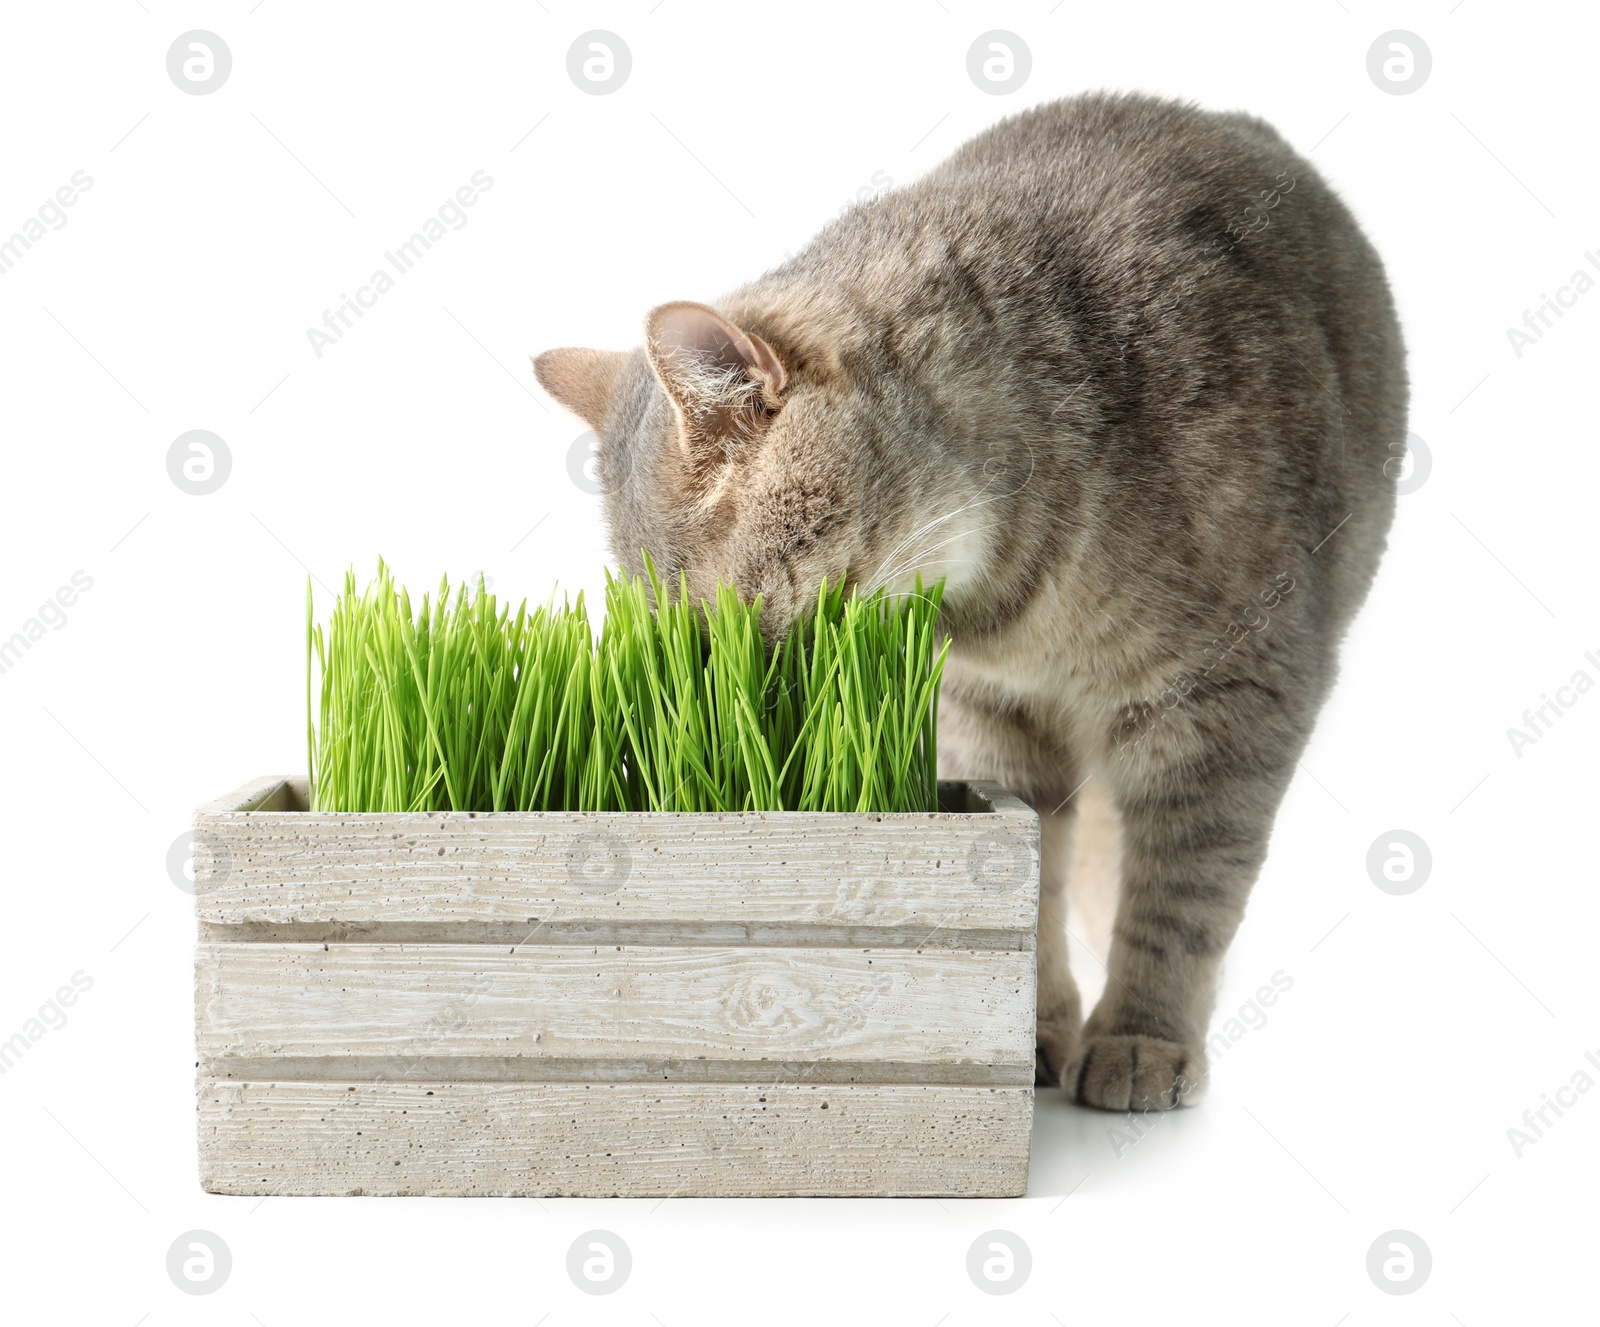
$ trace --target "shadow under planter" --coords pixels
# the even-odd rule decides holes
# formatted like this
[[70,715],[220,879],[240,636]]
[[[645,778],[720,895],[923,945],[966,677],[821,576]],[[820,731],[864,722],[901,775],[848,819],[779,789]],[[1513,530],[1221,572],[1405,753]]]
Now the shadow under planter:
[[1033,1097],[1039,822],[1031,808],[992,784],[941,783],[939,813],[340,813],[308,811],[305,780],[277,777],[256,781],[195,812],[197,1086],[202,1187],[224,1194],[509,1196],[1020,1195],[1026,1190]]

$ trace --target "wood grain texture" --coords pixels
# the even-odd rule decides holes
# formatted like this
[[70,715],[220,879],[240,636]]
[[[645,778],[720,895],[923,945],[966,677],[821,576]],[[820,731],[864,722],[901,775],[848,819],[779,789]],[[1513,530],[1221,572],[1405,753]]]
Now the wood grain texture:
[[197,1046],[203,1062],[223,1056],[370,1057],[439,1054],[545,1059],[575,1058],[807,1060],[1033,1066],[1033,955],[1024,952],[634,947],[527,946],[514,952],[483,945],[202,944],[197,950]]
[[1026,1192],[1032,1087],[435,1083],[237,1083],[200,1081],[201,1185],[210,1192],[253,1195],[672,1196],[1018,1196]]
[[929,815],[564,813],[341,815],[308,812],[304,780],[267,777],[195,813],[197,1082],[202,1183],[214,1192],[306,1194],[1020,1194],[1025,1187],[1032,1098],[1039,823],[1031,809],[992,785],[941,784],[941,812]]
[[564,922],[718,921],[757,925],[850,925],[913,928],[1032,930],[1036,922],[1039,828],[1032,810],[998,789],[976,784],[975,802],[995,809],[930,814],[780,813],[534,813],[342,814],[226,808],[267,798],[270,806],[303,796],[290,779],[259,780],[195,813],[194,835],[197,917],[213,923],[372,923],[392,920],[534,925],[558,916]]

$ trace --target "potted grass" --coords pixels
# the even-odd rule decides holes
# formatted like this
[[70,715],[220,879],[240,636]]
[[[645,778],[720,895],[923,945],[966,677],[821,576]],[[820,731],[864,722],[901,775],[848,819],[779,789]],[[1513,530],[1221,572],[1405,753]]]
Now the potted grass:
[[324,629],[307,612],[307,777],[260,778],[195,813],[199,1150],[203,1187],[219,1193],[506,1195],[1015,1195],[1025,1191],[1032,1104],[1038,821],[1029,808],[995,786],[937,782],[938,589],[893,600],[821,586],[813,611],[772,647],[759,632],[759,608],[724,589],[707,605],[649,578],[609,578],[598,632],[583,602],[512,611],[478,586],[411,599],[383,567],[362,592],[350,575]]

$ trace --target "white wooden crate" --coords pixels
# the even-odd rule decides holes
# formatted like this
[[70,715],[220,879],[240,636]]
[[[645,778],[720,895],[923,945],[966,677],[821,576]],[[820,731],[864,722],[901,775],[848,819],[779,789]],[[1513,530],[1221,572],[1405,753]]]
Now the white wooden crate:
[[1026,1187],[1033,1091],[1039,821],[1029,807],[991,784],[942,784],[940,814],[310,813],[304,779],[262,778],[197,811],[194,826],[199,1146],[202,1186],[217,1193],[324,1195],[1020,1195]]

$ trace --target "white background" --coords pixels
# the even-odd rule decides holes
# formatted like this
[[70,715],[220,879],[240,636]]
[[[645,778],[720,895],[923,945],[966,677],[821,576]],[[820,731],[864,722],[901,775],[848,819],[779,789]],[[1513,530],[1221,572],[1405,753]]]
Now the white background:
[[[5,456],[0,639],[81,569],[94,585],[0,681],[6,856],[0,1039],[18,1030],[79,970],[93,988],[0,1079],[6,1317],[69,1323],[639,1323],[1144,1321],[1497,1324],[1590,1318],[1600,1091],[1589,1093],[1519,1158],[1505,1132],[1600,1051],[1593,815],[1598,689],[1518,757],[1505,731],[1580,668],[1598,682],[1593,362],[1600,339],[1600,291],[1587,295],[1519,358],[1505,332],[1600,249],[1593,153],[1595,16],[1587,7],[1463,3],[1129,4],[628,4],[417,7],[118,0],[102,6],[8,5],[0,47],[0,236],[20,226],[79,169],[94,185],[0,280]],[[165,856],[196,805],[262,773],[304,770],[303,607],[307,570],[326,588],[384,555],[412,587],[483,569],[512,597],[596,585],[606,556],[596,499],[571,482],[566,458],[580,426],[540,397],[526,356],[557,344],[628,347],[653,303],[714,297],[783,257],[875,179],[913,180],[975,131],[1033,102],[1097,87],[1145,89],[1265,115],[1341,190],[1388,263],[1410,345],[1414,428],[1433,453],[1432,475],[1400,503],[1392,540],[1229,961],[1218,1021],[1281,969],[1293,988],[1214,1068],[1209,1097],[1118,1154],[1107,1130],[1125,1122],[1039,1095],[1030,1196],[1010,1201],[251,1200],[202,1194],[193,1150],[192,900],[169,879]],[[468,216],[321,359],[305,333],[479,169],[495,181]],[[597,1226],[622,1235],[634,1254],[631,1280],[609,1298],[580,1295],[563,1270],[573,1236]],[[220,1234],[234,1254],[231,1280],[208,1298],[180,1294],[164,1270],[169,1243],[194,1227]],[[991,1227],[1016,1232],[1033,1250],[1032,1278],[1006,1298],[980,1294],[964,1270],[968,1244]],[[167,47],[194,27],[217,32],[233,51],[232,76],[212,95],[186,95],[167,77]],[[1427,1241],[1434,1271],[1415,1295],[1383,1295],[1364,1271],[1371,1241],[1398,1227]],[[1380,893],[1364,866],[1369,844],[1396,827],[1427,840],[1434,870],[1413,895]],[[566,74],[568,45],[594,27],[625,39],[634,70],[619,92],[588,96]],[[1022,36],[1034,66],[1020,92],[993,97],[967,77],[968,45],[994,27]],[[1435,62],[1420,91],[1389,96],[1367,77],[1367,48],[1391,28],[1419,33]],[[168,479],[169,444],[197,427],[226,439],[233,472],[218,492],[196,498]]]

